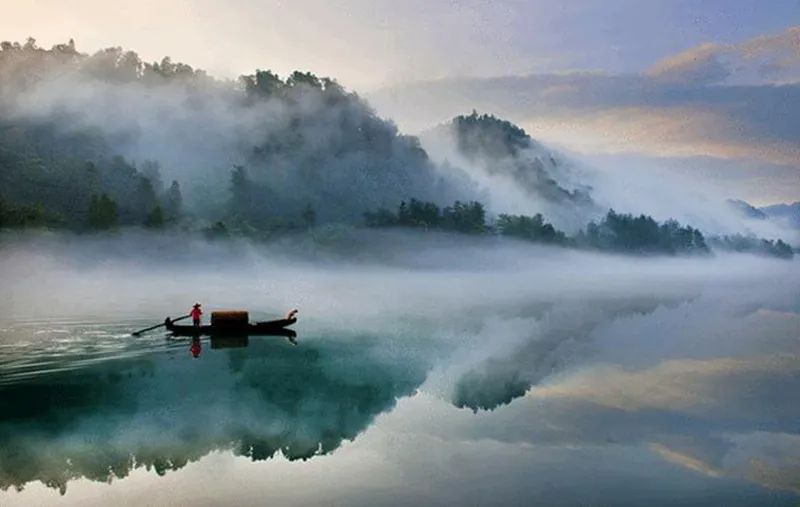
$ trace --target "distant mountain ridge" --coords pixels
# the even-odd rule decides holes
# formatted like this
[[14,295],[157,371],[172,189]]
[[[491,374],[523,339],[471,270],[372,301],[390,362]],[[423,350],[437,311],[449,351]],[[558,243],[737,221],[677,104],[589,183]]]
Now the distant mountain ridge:
[[729,199],[726,201],[729,206],[741,216],[747,218],[763,220],[768,218],[768,215],[763,211],[742,200],[736,199]]
[[767,206],[759,208],[759,210],[769,217],[775,219],[787,221],[792,227],[800,229],[800,201],[789,204],[785,204],[785,203]]
[[794,228],[800,229],[800,201],[789,204],[783,203],[760,207],[756,207],[742,200],[734,199],[728,199],[727,204],[743,217],[752,219],[765,220],[775,220]]

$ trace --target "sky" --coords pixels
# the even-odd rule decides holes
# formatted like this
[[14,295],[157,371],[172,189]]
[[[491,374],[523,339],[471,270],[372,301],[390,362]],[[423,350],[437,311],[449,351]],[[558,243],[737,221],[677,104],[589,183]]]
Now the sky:
[[[685,173],[723,184],[730,195],[763,204],[800,199],[800,128],[794,120],[800,106],[800,0],[577,0],[565,1],[347,0],[336,1],[220,0],[120,1],[96,0],[18,2],[0,0],[0,40],[22,40],[32,35],[44,47],[74,38],[80,51],[90,52],[116,45],[135,50],[148,61],[168,55],[219,77],[233,77],[265,67],[284,75],[296,69],[331,76],[369,98],[380,114],[394,119],[404,131],[415,133],[472,108],[501,114],[525,127],[538,139],[587,156],[621,154],[649,158],[654,165],[680,166]],[[737,166],[729,179],[718,170],[722,162]],[[440,83],[440,89],[419,90],[431,82]]]
[[91,52],[111,45],[134,49],[148,59],[159,59],[166,54],[220,76],[234,77],[258,67],[276,69],[284,73],[299,68],[333,76],[361,92],[383,85],[442,77],[493,76],[572,70],[600,70],[612,73],[639,72],[649,67],[653,62],[706,42],[730,43],[781,30],[800,21],[800,2],[794,0],[762,2],[747,0],[574,0],[566,2],[548,0],[508,1],[343,0],[337,1],[305,0],[286,2],[275,0],[144,0],[134,1],[82,0],[66,3],[55,0],[24,2],[1,0],[0,39],[23,40],[30,35],[46,46],[74,38],[81,49]]

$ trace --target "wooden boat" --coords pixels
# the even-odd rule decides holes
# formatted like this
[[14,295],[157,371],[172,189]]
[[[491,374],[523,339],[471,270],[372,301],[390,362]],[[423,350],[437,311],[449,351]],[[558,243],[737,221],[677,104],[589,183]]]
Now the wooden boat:
[[222,336],[273,335],[292,338],[296,336],[295,331],[286,328],[297,322],[296,311],[290,312],[287,318],[260,322],[250,323],[247,312],[212,312],[211,324],[198,326],[175,324],[168,316],[165,320],[164,326],[174,335],[181,336],[197,336],[201,335]]

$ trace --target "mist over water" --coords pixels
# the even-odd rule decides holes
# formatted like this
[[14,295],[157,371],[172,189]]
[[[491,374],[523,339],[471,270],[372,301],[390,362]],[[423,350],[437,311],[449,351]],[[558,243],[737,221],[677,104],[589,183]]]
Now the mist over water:
[[[173,31],[157,32],[144,48],[184,56],[206,50],[255,65],[229,80],[166,57],[151,63],[134,51],[113,46],[90,54],[72,39],[45,49],[33,39],[0,42],[0,506],[255,505],[407,506],[496,505],[799,505],[800,486],[800,203],[765,205],[795,189],[797,152],[785,103],[800,89],[790,78],[798,27],[736,43],[737,34],[702,12],[704,43],[642,69],[646,54],[678,47],[655,30],[648,44],[625,37],[651,24],[678,26],[667,8],[644,20],[630,5],[611,8],[537,8],[543,30],[533,30],[516,9],[447,4],[430,17],[431,6],[341,5],[330,19],[318,5],[226,5],[220,17],[185,3],[153,14],[159,23],[178,20]],[[401,83],[365,96],[336,82],[354,72],[343,59],[329,78],[318,74],[318,56],[357,48],[371,54],[370,73],[393,76],[380,66],[409,50],[420,60],[454,47],[470,68],[403,73]],[[107,15],[66,5],[90,46],[106,41],[119,12],[103,28],[92,21]],[[252,326],[209,325],[216,310],[247,310]],[[761,7],[746,32],[754,36],[778,10]],[[522,62],[528,76],[501,76],[479,66],[488,59],[514,73]],[[591,71],[570,65],[571,53],[601,56]],[[278,42],[274,24],[289,12],[292,37]],[[592,48],[565,47],[565,32],[583,34]],[[186,314],[202,302],[204,327],[191,329]],[[13,19],[34,19],[30,8],[0,8]],[[234,29],[238,37],[214,38],[204,17],[220,30]],[[361,31],[364,15],[372,16],[379,40]],[[609,26],[626,26],[604,52]],[[268,68],[284,68],[295,58],[298,70],[280,76]],[[122,16],[133,26],[148,7]],[[679,47],[698,43],[688,31]],[[397,125],[415,125],[417,136]]]
[[[376,455],[399,471],[396,504],[414,500],[413,481],[434,505],[466,500],[470,491],[439,474],[436,456],[462,455],[452,474],[490,487],[471,467],[492,467],[507,478],[495,501],[518,503],[543,483],[519,480],[518,470],[538,470],[544,482],[581,485],[564,497],[564,504],[607,498],[633,504],[642,491],[623,482],[644,459],[654,473],[639,473],[642,487],[670,487],[676,496],[697,503],[696,487],[724,503],[795,503],[800,477],[796,393],[800,385],[800,272],[797,263],[745,255],[719,255],[713,258],[621,257],[543,247],[496,238],[349,230],[287,237],[278,242],[208,241],[195,236],[136,234],[85,236],[28,234],[5,237],[0,250],[1,307],[0,330],[0,390],[9,402],[0,422],[0,481],[10,506],[43,498],[71,503],[93,488],[91,481],[112,481],[114,495],[129,503],[137,481],[162,481],[176,474],[203,479],[206,463],[216,462],[220,474],[287,473],[307,485],[293,462],[319,468],[309,493],[337,481],[336,462],[357,471]],[[247,308],[256,320],[276,318],[295,306],[300,312],[297,346],[281,337],[251,337],[244,341],[203,338],[200,358],[192,359],[189,340],[168,337],[161,331],[133,338],[130,331],[185,313],[196,299],[206,310]],[[580,470],[585,459],[614,462],[607,491],[596,495]],[[334,504],[370,504],[367,490],[340,490],[328,499]],[[200,502],[192,493],[161,492],[160,501]],[[362,471],[375,486],[386,483],[385,468]],[[223,485],[210,498],[238,495]],[[242,503],[259,503],[242,491]],[[480,459],[468,445],[483,447]]]

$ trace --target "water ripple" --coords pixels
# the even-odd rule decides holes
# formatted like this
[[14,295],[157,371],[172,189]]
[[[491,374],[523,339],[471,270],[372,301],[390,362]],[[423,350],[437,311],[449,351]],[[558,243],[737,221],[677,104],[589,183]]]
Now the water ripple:
[[139,321],[118,323],[101,322],[83,319],[55,320],[30,319],[15,322],[0,329],[0,385],[7,385],[69,371],[74,371],[105,362],[163,353],[173,347],[162,332],[156,331],[148,335],[137,337],[131,335],[129,331],[148,326],[148,322]]

